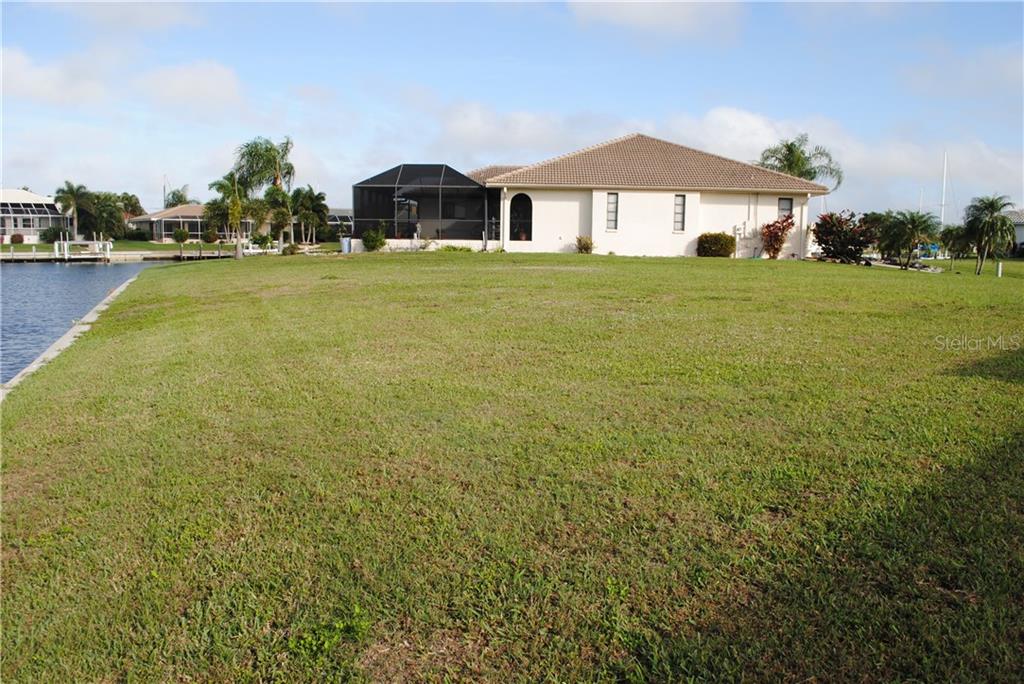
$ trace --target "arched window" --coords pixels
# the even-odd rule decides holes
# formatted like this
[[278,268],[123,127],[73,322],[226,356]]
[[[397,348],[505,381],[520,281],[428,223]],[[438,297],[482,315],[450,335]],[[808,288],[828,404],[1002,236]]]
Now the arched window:
[[528,195],[521,193],[514,195],[510,203],[510,239],[514,241],[528,241],[532,240],[532,201]]

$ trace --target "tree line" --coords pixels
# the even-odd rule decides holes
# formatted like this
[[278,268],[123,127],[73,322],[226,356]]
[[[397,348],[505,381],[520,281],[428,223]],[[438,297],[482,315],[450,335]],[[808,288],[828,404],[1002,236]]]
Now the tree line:
[[[914,252],[920,244],[939,242],[953,260],[973,254],[976,260],[975,273],[979,276],[987,259],[1005,256],[1014,249],[1015,228],[1006,211],[1014,206],[1005,195],[975,197],[965,211],[963,224],[942,226],[932,213],[916,211],[869,212],[857,217],[850,211],[823,213],[812,228],[816,241],[826,256],[842,261],[853,262],[860,260],[865,249],[876,246],[883,257],[897,260],[902,269],[908,269]],[[792,139],[785,139],[763,151],[756,165],[812,181],[827,178],[835,180],[834,191],[841,184],[844,176],[841,168],[827,149],[821,146],[811,147],[806,133]],[[788,229],[783,220],[762,227],[762,238],[770,255],[777,256]]]
[[333,239],[328,226],[329,211],[325,194],[309,185],[292,189],[291,185],[295,175],[295,168],[289,157],[294,144],[287,136],[280,144],[263,137],[258,137],[237,147],[234,166],[221,178],[210,183],[208,188],[219,195],[204,205],[204,218],[208,231],[221,231],[235,237],[237,259],[242,257],[242,222],[248,221],[255,240],[261,239],[256,234],[263,225],[269,222],[270,232],[266,240],[283,239],[286,233],[290,243],[295,244],[295,225],[299,227],[299,239],[304,244]]
[[[128,192],[91,191],[86,186],[66,180],[54,193],[54,201],[60,204],[64,213],[71,212],[75,232],[85,235],[91,235],[93,239],[100,239],[105,236],[116,239],[149,239],[148,235],[140,237],[131,234],[127,223],[129,219],[146,213],[137,196]],[[63,229],[55,227],[41,231],[40,236],[43,241],[52,242],[56,241]]]
[[963,224],[941,226],[937,217],[930,212],[912,211],[869,212],[858,216],[848,211],[823,213],[812,228],[816,241],[825,256],[849,263],[858,262],[867,248],[876,245],[883,258],[895,259],[903,269],[909,269],[915,251],[920,245],[938,242],[953,260],[973,254],[975,259],[975,274],[980,275],[987,259],[992,257],[997,259],[1010,254],[1015,247],[1015,228],[1006,211],[1014,206],[1006,196],[994,195],[974,198],[965,211]]

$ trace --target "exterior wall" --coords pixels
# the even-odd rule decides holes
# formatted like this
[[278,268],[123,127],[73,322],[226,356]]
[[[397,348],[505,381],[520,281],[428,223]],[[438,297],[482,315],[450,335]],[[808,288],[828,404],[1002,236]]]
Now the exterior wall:
[[[467,247],[475,251],[485,251],[485,243],[481,240],[443,240],[387,239],[381,251],[389,252],[434,251],[444,246]],[[353,238],[351,244],[353,253],[360,253],[365,252],[361,239]],[[499,240],[489,240],[486,246],[491,252],[501,246]]]
[[[576,236],[591,234],[592,192],[588,190],[517,189],[510,186],[502,198],[501,231],[505,249],[511,252],[574,252]],[[509,234],[509,205],[513,197],[520,193],[528,195],[532,202],[532,239],[528,241],[512,240]]]
[[[510,187],[502,200],[502,233],[507,251],[540,252],[574,251],[575,236],[592,236],[595,253],[643,256],[696,256],[698,235],[707,232],[724,232],[737,236],[737,258],[762,256],[760,226],[778,218],[778,202],[781,197],[793,198],[794,227],[779,258],[809,254],[815,246],[808,232],[808,196],[804,195],[684,191],[592,190],[522,190]],[[508,207],[511,198],[519,192],[527,193],[533,201],[533,240],[525,242],[509,240]],[[607,197],[609,192],[619,193],[617,230],[607,230]],[[678,193],[686,196],[683,231],[674,231],[675,197]]]
[[[696,253],[696,239],[698,232],[701,193],[678,191],[658,191],[594,190],[593,194],[592,211],[594,253],[642,256],[678,256]],[[617,229],[613,231],[607,229],[607,197],[609,192],[619,192]],[[674,219],[675,197],[678,193],[685,196],[684,230],[674,231]]]
[[[808,199],[806,195],[753,194],[737,193],[704,193],[701,205],[700,232],[726,232],[737,237],[737,258],[763,256],[760,235],[761,226],[778,218],[778,200],[783,197],[793,198],[794,228],[789,235],[779,258],[788,258],[792,254],[802,256],[810,253],[814,246],[812,237],[808,233]],[[696,254],[696,237],[695,235],[692,254]]]

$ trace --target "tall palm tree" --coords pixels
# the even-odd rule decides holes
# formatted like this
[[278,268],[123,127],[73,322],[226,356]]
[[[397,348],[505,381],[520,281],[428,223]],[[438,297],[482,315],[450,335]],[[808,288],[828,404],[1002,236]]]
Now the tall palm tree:
[[[326,224],[329,211],[326,202],[326,197],[324,193],[315,191],[310,184],[303,188],[298,188],[292,193],[291,200],[292,209],[300,225],[302,243],[315,242],[316,230]],[[307,235],[307,226],[310,230]]]
[[1005,195],[975,197],[965,211],[964,230],[975,246],[977,255],[976,268],[976,275],[980,275],[987,256],[991,253],[998,257],[1007,247],[1012,245],[1014,240],[1014,226],[1012,220],[1004,212],[1014,206]]
[[811,181],[823,178],[829,178],[835,181],[834,190],[840,186],[843,180],[843,171],[826,148],[817,145],[808,150],[809,140],[807,133],[803,133],[791,140],[783,139],[779,143],[764,150],[756,164],[762,167]]
[[180,188],[172,189],[166,196],[164,206],[165,209],[186,204],[190,204],[196,201],[188,197],[188,192],[189,186],[186,184]]
[[79,211],[87,213],[93,211],[93,202],[92,193],[82,184],[75,185],[70,181],[66,180],[63,186],[57,188],[54,194],[55,202],[61,205],[62,211],[66,213],[70,210],[72,214],[73,228],[72,235],[76,234],[79,228]]
[[236,160],[234,168],[240,186],[249,192],[255,192],[269,185],[287,189],[291,186],[295,171],[294,166],[288,159],[294,143],[287,137],[280,143],[275,143],[264,137],[257,137],[236,149]]
[[[879,247],[883,253],[896,254],[900,261],[900,267],[905,270],[909,268],[914,248],[920,243],[934,238],[938,230],[938,219],[933,214],[916,211],[902,211],[894,213],[880,226]],[[907,254],[904,262],[903,258],[903,252]]]
[[236,240],[235,259],[243,259],[241,223],[242,213],[242,206],[237,190],[230,200],[228,207],[228,217],[229,227],[235,232]]
[[229,199],[235,192],[237,187],[245,195],[244,187],[239,188],[238,178],[236,172],[232,170],[219,179],[208,184],[208,189],[218,193],[225,200]]

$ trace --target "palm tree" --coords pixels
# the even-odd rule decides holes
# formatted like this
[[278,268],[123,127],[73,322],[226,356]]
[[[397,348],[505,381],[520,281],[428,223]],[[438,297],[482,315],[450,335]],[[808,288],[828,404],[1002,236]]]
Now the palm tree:
[[[231,197],[239,186],[238,178],[236,172],[232,170],[219,179],[208,184],[208,189],[218,193],[225,200]],[[241,189],[244,195],[244,186]]]
[[252,140],[239,146],[236,151],[236,160],[234,168],[240,186],[247,192],[255,192],[269,185],[281,188],[289,188],[294,177],[295,169],[289,158],[294,143],[287,137],[280,143],[276,144],[264,137],[257,137]]
[[182,205],[195,203],[195,200],[188,197],[188,190],[189,186],[186,184],[180,188],[172,189],[165,198],[164,209]]
[[964,230],[975,246],[977,255],[976,275],[980,275],[985,261],[989,253],[999,256],[1007,247],[1012,245],[1014,240],[1014,226],[1012,220],[1004,212],[1014,206],[1005,195],[975,197],[965,211]]
[[92,193],[83,185],[78,185],[66,180],[63,186],[59,187],[54,194],[55,202],[61,205],[62,211],[66,213],[70,210],[72,214],[73,229],[72,234],[77,233],[79,226],[79,211],[90,213],[93,209],[93,202]]
[[[916,211],[901,211],[894,214],[880,225],[879,249],[884,253],[896,254],[900,262],[900,267],[904,270],[908,269],[912,258],[914,248],[922,241],[933,239],[937,232],[938,226],[938,220],[933,214]],[[907,259],[902,258],[905,251]]]
[[[326,224],[329,210],[327,206],[325,194],[314,190],[310,184],[303,188],[297,188],[291,195],[291,206],[300,225],[302,243],[315,242],[316,230]],[[311,231],[307,234],[307,226]]]
[[236,240],[235,259],[243,259],[241,224],[242,212],[241,202],[237,190],[230,200],[228,208],[228,217],[229,227],[235,232]]
[[269,204],[266,200],[258,198],[246,198],[242,203],[243,215],[248,218],[251,224],[251,236],[256,234],[264,224],[271,209]]
[[271,222],[272,230],[283,243],[283,231],[288,228],[290,241],[294,244],[294,232],[292,228],[292,216],[291,199],[288,193],[281,188],[271,185],[266,190],[264,197],[271,211]]
[[947,225],[940,232],[938,237],[941,245],[950,258],[950,271],[955,270],[955,259],[969,252],[972,247],[972,243],[963,226],[953,225]]
[[832,178],[835,182],[834,191],[841,185],[843,178],[842,169],[834,160],[830,152],[822,146],[815,146],[808,151],[809,139],[805,132],[791,140],[783,139],[779,143],[764,150],[756,164],[762,167],[811,181],[821,178]]

